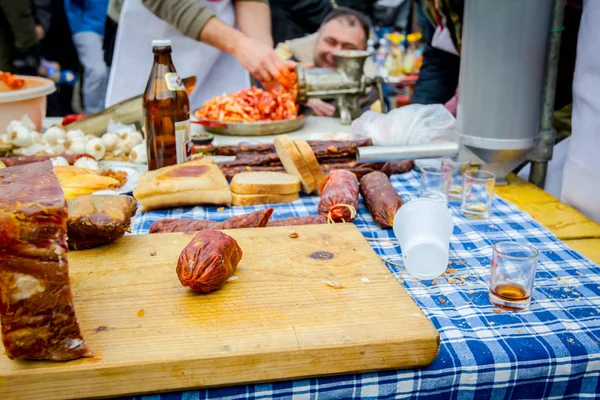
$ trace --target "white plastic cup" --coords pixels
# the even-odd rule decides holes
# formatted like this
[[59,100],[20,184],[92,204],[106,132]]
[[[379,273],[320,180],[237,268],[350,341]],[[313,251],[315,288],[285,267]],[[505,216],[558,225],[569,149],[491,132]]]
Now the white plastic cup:
[[429,280],[441,276],[447,268],[449,257],[449,242],[454,226],[452,216],[446,205],[436,200],[425,198],[420,198],[408,202],[399,209],[394,219],[393,230],[395,235],[399,241],[403,256],[404,266],[411,276],[424,280]]

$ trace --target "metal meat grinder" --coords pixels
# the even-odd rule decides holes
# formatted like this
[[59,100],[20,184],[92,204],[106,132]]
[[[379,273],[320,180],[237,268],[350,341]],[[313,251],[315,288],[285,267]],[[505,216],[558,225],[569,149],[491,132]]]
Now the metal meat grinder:
[[385,105],[383,86],[383,78],[379,77],[368,78],[364,73],[364,65],[371,52],[358,50],[344,50],[333,53],[338,69],[322,68],[306,68],[300,65],[296,67],[298,82],[298,102],[305,103],[309,98],[336,99],[342,125],[348,125],[354,119],[359,117],[362,113],[360,98],[366,95],[373,86],[376,90],[383,109]]

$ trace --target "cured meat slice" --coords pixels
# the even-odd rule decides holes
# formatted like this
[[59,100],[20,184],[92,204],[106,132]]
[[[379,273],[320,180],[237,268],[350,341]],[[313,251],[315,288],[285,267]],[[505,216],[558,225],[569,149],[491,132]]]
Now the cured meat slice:
[[0,319],[2,327],[2,339],[8,358],[64,361],[92,355],[82,337],[73,304],[68,272],[67,251],[67,205],[59,182],[55,175],[50,161],[0,169]]
[[150,233],[186,232],[200,231],[206,229],[238,229],[243,228],[266,227],[274,208],[268,208],[268,209],[256,211],[242,215],[232,217],[222,222],[218,222],[209,220],[196,220],[187,218],[173,219],[162,219],[154,222],[149,229]]

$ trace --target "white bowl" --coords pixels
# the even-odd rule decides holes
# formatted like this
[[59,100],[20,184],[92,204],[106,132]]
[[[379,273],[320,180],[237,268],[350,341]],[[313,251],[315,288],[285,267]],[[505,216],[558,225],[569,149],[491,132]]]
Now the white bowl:
[[0,85],[0,134],[5,133],[5,129],[12,120],[18,120],[25,115],[28,115],[36,126],[38,132],[42,127],[42,121],[46,114],[47,101],[46,96],[52,93],[56,90],[55,83],[51,80],[46,78],[30,76],[18,76],[26,80],[24,88],[17,90],[6,89],[6,85]]

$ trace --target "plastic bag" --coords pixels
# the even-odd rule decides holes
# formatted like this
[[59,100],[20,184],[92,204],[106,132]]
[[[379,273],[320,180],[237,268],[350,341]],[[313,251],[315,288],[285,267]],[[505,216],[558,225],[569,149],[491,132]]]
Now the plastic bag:
[[369,110],[352,123],[352,136],[353,140],[370,138],[375,146],[415,144],[437,141],[455,141],[457,137],[455,118],[442,104],[429,105],[413,104],[392,110],[386,114],[377,113]]

